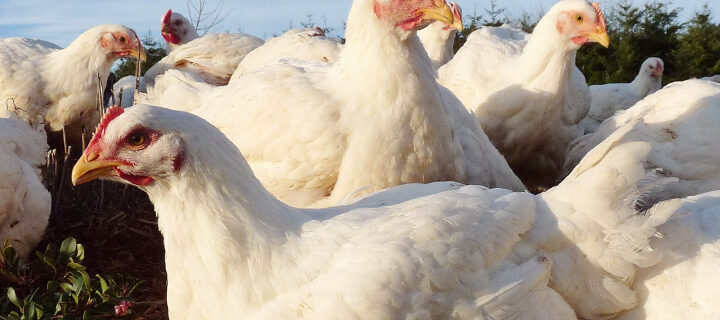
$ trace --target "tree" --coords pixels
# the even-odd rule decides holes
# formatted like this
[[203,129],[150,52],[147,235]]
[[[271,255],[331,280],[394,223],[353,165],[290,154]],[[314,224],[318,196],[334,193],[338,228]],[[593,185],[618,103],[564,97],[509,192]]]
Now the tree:
[[499,16],[505,12],[505,8],[500,8],[495,0],[490,0],[490,8],[485,10],[490,19],[485,19],[484,24],[486,26],[490,26],[497,27],[509,21],[505,18],[502,18]]
[[528,33],[532,33],[535,27],[544,15],[544,11],[541,7],[537,7],[539,8],[533,13],[524,9],[522,11],[519,18],[515,19],[514,23],[522,30]]
[[188,12],[188,18],[197,31],[200,36],[202,36],[206,34],[221,23],[228,17],[232,10],[225,10],[223,2],[218,2],[217,6],[213,8],[208,7],[206,0],[186,0],[186,4]]
[[720,74],[720,43],[714,40],[720,39],[720,24],[713,23],[712,13],[706,4],[701,11],[695,13],[694,17],[688,22],[685,29],[682,33],[677,49],[673,50],[672,55],[674,61],[678,62],[677,67],[673,72],[673,79],[682,79]]

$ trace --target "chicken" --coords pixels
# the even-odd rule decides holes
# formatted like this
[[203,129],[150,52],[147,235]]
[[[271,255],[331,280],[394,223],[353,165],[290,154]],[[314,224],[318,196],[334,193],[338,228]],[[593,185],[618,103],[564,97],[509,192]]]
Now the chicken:
[[642,306],[622,314],[617,318],[621,320],[640,319],[656,319],[660,320],[681,319],[720,319],[720,306],[717,302],[720,292],[720,192],[714,191],[703,194],[669,202],[680,202],[680,206],[670,221],[657,229],[664,236],[653,240],[653,249],[663,254],[663,259],[656,265],[640,272],[635,280],[635,287],[641,299]]
[[[170,318],[231,318],[241,312],[247,319],[323,319],[346,318],[378,319],[439,318],[472,319],[576,319],[571,305],[583,319],[603,319],[637,305],[637,299],[631,287],[636,270],[656,264],[658,257],[647,242],[656,235],[655,229],[675,211],[675,207],[657,206],[637,215],[632,200],[638,184],[653,179],[654,172],[636,164],[617,164],[611,159],[541,195],[444,182],[425,185],[405,185],[377,193],[352,205],[312,210],[296,209],[281,203],[263,188],[236,147],[211,124],[193,114],[140,104],[124,110],[118,107],[110,109],[71,174],[74,185],[101,178],[133,185],[147,192],[154,205],[165,244]],[[597,196],[591,199],[576,196],[589,192]]]
[[[399,184],[453,180],[464,183],[524,190],[523,186],[471,116],[453,94],[437,84],[434,68],[414,31],[435,19],[452,23],[453,17],[450,8],[441,0],[411,0],[407,6],[394,1],[381,5],[381,0],[356,0],[347,20],[347,42],[335,64],[321,62],[290,60],[280,64],[274,64],[243,76],[226,87],[213,87],[178,72],[164,74],[153,89],[148,88],[148,99],[144,102],[192,112],[211,122],[230,138],[246,156],[255,173],[267,188],[283,201],[295,206],[327,206]],[[380,6],[373,10],[373,2]]]
[[11,118],[0,118],[0,241],[10,238],[13,246],[21,257],[26,257],[31,251],[42,239],[47,225],[51,210],[51,196],[42,183],[40,166],[44,164],[46,152],[48,148],[46,136],[42,126],[35,128],[11,114]]
[[[189,20],[182,15],[169,9],[161,19],[161,34],[166,43],[166,53],[169,54],[178,47],[199,37],[196,29]],[[113,95],[116,103],[125,107],[128,107],[134,104],[135,96],[135,85],[136,81],[135,76],[126,76],[113,84]],[[138,91],[141,92],[147,92],[145,78],[140,77]],[[153,73],[163,72],[160,69],[154,69]],[[122,91],[122,98],[120,95]]]
[[64,49],[46,41],[17,38],[0,39],[0,99],[7,107],[0,108],[0,117],[6,117],[10,113],[14,113],[25,121],[33,124],[44,122],[51,131],[60,131],[65,127],[78,133],[81,127],[92,128],[100,118],[96,108],[98,78],[104,88],[112,64],[120,57],[138,56],[144,60],[145,54],[133,30],[121,25],[101,25],[92,28],[82,34]]
[[644,195],[643,200],[648,205],[667,199],[679,198],[714,190],[720,189],[720,169],[717,164],[716,155],[720,150],[720,142],[712,132],[720,118],[720,84],[694,79],[686,81],[672,83],[642,100],[629,109],[619,113],[602,123],[596,132],[584,136],[573,142],[566,157],[565,170],[572,175],[578,175],[592,167],[619,147],[626,144],[639,143],[649,144],[652,148],[649,157],[636,159],[626,157],[625,161],[640,161],[650,168],[658,168],[665,175],[676,180],[667,186]]
[[180,14],[169,9],[163,16],[161,19],[161,34],[166,43],[166,52],[169,54],[178,47],[200,37],[195,27],[187,18]]
[[[114,83],[112,88],[114,103],[113,105],[120,105],[124,107],[128,107],[133,105],[135,100],[135,96],[136,76],[125,76]],[[138,92],[147,92],[147,86],[144,77],[140,77],[138,84]]]
[[589,87],[592,99],[590,110],[587,116],[580,122],[581,134],[587,134],[595,131],[602,121],[612,116],[616,111],[626,109],[630,107],[648,95],[653,93],[662,87],[662,78],[664,66],[663,59],[652,57],[645,60],[642,65],[638,74],[631,83],[613,83],[601,85],[593,85]]
[[[598,140],[602,141],[583,158],[567,179],[573,179],[599,167],[603,163],[615,166],[638,166],[655,172],[659,179],[642,181],[637,193],[629,199],[637,209],[666,207],[667,212],[672,212],[671,220],[656,229],[663,236],[652,240],[651,244],[659,259],[657,264],[637,271],[632,286],[638,298],[638,307],[620,314],[619,319],[712,319],[720,317],[720,309],[713,302],[717,300],[718,266],[720,247],[720,231],[718,227],[720,196],[716,190],[720,189],[720,164],[716,159],[720,145],[712,131],[720,117],[720,84],[699,80],[672,83],[603,123],[595,133],[584,136],[583,142]],[[606,184],[608,189],[616,188],[616,184]]]
[[585,42],[596,41],[607,47],[609,43],[604,17],[597,3],[592,5],[583,0],[563,0],[555,4],[541,20],[529,36],[522,31],[505,26],[496,28],[484,27],[472,33],[453,59],[439,70],[439,82],[448,88],[472,111],[493,143],[505,157],[513,170],[530,190],[541,190],[555,184],[558,176],[561,172],[566,146],[578,136],[577,124],[586,116],[590,105],[590,93],[584,77],[575,65],[576,52]]
[[143,76],[148,86],[154,85],[156,77],[171,69],[179,69],[197,75],[206,82],[216,85],[226,85],[240,62],[250,52],[264,43],[264,41],[254,36],[238,33],[210,33],[176,48],[147,71]]
[[701,80],[704,80],[716,82],[720,82],[720,75],[713,75],[715,76],[705,77],[701,78]]
[[291,29],[280,36],[267,39],[264,44],[260,46],[248,54],[240,63],[230,79],[231,84],[244,74],[261,68],[267,65],[277,63],[284,59],[293,59],[317,61],[331,62],[335,62],[338,58],[343,46],[340,40],[327,37],[322,29],[318,28],[297,29]]
[[461,9],[455,2],[451,2],[450,5],[453,11],[454,21],[453,25],[438,21],[432,23],[425,28],[417,32],[417,34],[434,65],[436,69],[441,67],[453,58],[454,54],[454,42],[457,32],[463,30]]

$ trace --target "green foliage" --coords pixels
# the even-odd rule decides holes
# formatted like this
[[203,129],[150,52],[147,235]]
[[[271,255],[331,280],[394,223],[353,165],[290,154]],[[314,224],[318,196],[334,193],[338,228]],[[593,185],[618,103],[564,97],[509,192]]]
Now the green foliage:
[[84,247],[73,238],[66,238],[58,248],[49,244],[43,252],[37,251],[33,260],[28,264],[18,258],[15,250],[7,239],[0,251],[0,278],[5,296],[0,298],[0,319],[10,320],[67,319],[98,319],[123,317],[131,313],[132,301],[130,297],[141,281],[120,276],[115,277],[96,275],[92,278],[82,263],[85,256]]
[[720,41],[720,24],[712,23],[713,18],[710,10],[706,4],[700,12],[696,12],[694,17],[687,23],[685,32],[680,40],[678,46],[672,51],[672,58],[681,64],[681,68],[677,68],[672,75],[677,79],[685,79],[691,77],[709,76],[716,74],[720,74]]
[[[148,33],[141,42],[146,53],[147,61],[143,62],[141,66],[141,75],[145,74],[146,71],[156,63],[166,56],[166,52],[163,46],[153,38],[150,32]],[[113,72],[117,79],[130,75],[134,75],[136,68],[136,58],[121,58],[118,65]]]

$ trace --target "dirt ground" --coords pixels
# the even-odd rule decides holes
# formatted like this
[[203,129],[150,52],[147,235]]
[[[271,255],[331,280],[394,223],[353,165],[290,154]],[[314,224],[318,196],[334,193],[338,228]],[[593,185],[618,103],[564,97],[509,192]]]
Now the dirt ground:
[[135,299],[132,311],[133,316],[138,319],[167,319],[166,290],[166,277],[162,237],[157,226],[157,219],[152,206],[145,193],[134,187],[108,182],[96,181],[75,187],[70,184],[68,176],[72,166],[68,166],[61,189],[50,187],[53,193],[53,210],[44,240],[37,248],[42,249],[50,242],[58,244],[68,237],[75,237],[85,248],[85,258],[84,263],[92,277],[96,273],[111,275],[120,274],[145,280],[133,294]]

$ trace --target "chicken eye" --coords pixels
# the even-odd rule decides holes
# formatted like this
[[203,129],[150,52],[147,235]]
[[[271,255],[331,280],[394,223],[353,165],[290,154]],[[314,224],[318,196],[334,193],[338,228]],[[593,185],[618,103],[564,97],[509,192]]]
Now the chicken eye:
[[126,38],[125,36],[120,36],[118,39],[120,42],[125,43],[127,39]]
[[583,15],[577,15],[575,18],[575,19],[578,23],[582,23],[584,20],[584,19]]
[[128,137],[128,144],[131,146],[136,147],[140,147],[144,145],[147,140],[146,134],[139,132],[135,133],[134,133]]

